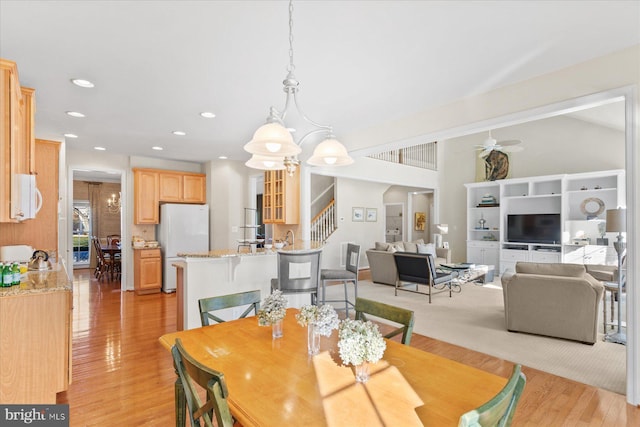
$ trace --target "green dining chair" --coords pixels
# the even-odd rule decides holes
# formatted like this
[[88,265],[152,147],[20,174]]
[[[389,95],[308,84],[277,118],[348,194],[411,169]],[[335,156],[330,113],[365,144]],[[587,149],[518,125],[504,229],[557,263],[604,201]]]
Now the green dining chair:
[[383,336],[387,339],[402,333],[402,343],[406,345],[410,345],[414,321],[414,313],[413,311],[383,303],[362,298],[356,298],[355,309],[356,312],[355,319],[358,320],[368,321],[366,314],[385,319],[404,325],[396,329]]
[[521,365],[517,364],[514,367],[511,377],[505,386],[496,396],[478,408],[466,413],[462,415],[459,421],[459,427],[485,427],[502,426],[506,427],[511,425],[517,404],[520,398],[526,382],[526,376],[521,371]]
[[[185,427],[185,408],[188,408],[189,419],[192,427],[201,426],[200,419],[206,427],[214,427],[212,420],[215,418],[217,427],[230,427],[235,424],[227,403],[228,392],[223,373],[208,368],[193,359],[185,350],[180,339],[176,339],[176,343],[172,348],[172,353],[175,369],[178,377],[175,384],[176,427]],[[195,384],[206,390],[206,402],[202,402]]]
[[214,311],[241,306],[250,305],[238,318],[245,318],[252,310],[256,315],[260,307],[260,303],[261,299],[260,290],[256,290],[239,293],[200,299],[198,300],[202,326],[206,326],[210,325],[210,320],[220,323],[225,321],[211,312]]

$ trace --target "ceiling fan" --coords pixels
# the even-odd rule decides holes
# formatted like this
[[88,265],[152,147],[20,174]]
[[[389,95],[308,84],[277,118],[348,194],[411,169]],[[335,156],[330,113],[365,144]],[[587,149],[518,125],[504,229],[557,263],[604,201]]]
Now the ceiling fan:
[[479,152],[478,156],[481,158],[488,156],[493,150],[507,153],[523,151],[524,149],[522,146],[516,146],[523,141],[517,140],[506,140],[498,141],[491,136],[491,131],[489,131],[489,137],[481,145],[479,144],[475,146]]

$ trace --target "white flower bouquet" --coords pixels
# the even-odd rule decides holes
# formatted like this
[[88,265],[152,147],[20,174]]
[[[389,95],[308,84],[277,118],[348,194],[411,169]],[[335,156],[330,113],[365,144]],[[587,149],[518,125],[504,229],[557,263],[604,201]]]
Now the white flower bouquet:
[[280,290],[274,290],[271,294],[264,299],[261,305],[261,309],[259,309],[257,314],[258,320],[260,326],[266,326],[271,325],[284,318],[286,314],[287,299]]
[[339,324],[338,315],[335,310],[331,305],[326,304],[321,306],[311,305],[305,305],[301,307],[300,312],[296,316],[297,322],[302,326],[307,326],[309,323],[313,324],[317,333],[324,336],[330,336],[333,330],[338,328]]
[[379,330],[377,325],[369,321],[365,322],[358,320],[346,319],[341,321],[338,330],[339,343],[338,341],[339,354],[344,364],[357,366],[366,362],[375,363],[381,359],[386,348],[386,344]]

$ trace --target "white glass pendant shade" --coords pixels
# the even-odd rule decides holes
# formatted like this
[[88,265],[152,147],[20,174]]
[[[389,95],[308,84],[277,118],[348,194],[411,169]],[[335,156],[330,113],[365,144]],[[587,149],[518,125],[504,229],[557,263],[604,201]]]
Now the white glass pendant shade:
[[248,167],[256,169],[267,170],[281,170],[286,169],[282,157],[272,156],[266,156],[258,154],[255,154],[244,164]]
[[294,143],[293,139],[290,133],[285,127],[278,123],[267,123],[256,130],[251,141],[244,146],[244,150],[252,154],[271,156],[293,156],[298,154],[302,151],[300,147]]
[[343,166],[352,164],[354,161],[348,154],[346,149],[340,142],[333,138],[329,138],[320,143],[314,150],[312,157],[307,160],[308,164],[316,166]]

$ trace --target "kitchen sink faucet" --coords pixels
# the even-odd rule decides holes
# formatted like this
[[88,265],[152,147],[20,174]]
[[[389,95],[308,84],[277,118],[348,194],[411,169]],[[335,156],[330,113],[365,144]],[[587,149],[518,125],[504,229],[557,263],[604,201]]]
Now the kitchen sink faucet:
[[293,230],[289,229],[286,233],[284,237],[284,241],[288,243],[289,243],[288,238],[289,234],[291,237],[291,246],[294,246],[295,244],[295,239]]

